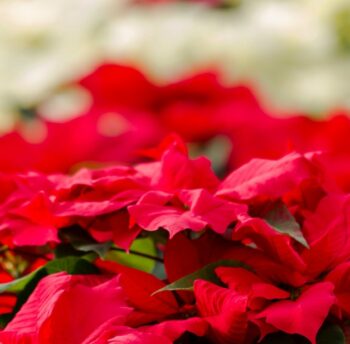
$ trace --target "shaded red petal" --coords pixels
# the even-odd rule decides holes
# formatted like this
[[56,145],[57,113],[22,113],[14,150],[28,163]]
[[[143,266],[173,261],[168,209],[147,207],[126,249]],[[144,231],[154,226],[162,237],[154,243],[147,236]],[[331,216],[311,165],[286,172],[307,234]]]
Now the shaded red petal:
[[152,275],[142,271],[124,266],[120,264],[112,262],[99,260],[97,263],[98,266],[107,270],[108,271],[120,274],[119,279],[121,285],[127,297],[130,304],[138,310],[147,313],[157,314],[160,317],[178,312],[178,307],[175,297],[169,292],[164,292],[151,295],[156,291],[164,287],[166,285],[160,280]]
[[335,298],[333,292],[334,286],[328,282],[324,282],[313,285],[304,291],[302,293],[298,299],[294,301],[279,301],[269,306],[256,317],[259,318],[263,318],[268,323],[280,330],[290,334],[298,334],[304,336],[309,339],[311,343],[315,344],[317,333],[327,316],[331,307],[335,303]]
[[263,250],[265,255],[272,258],[277,262],[282,263],[296,270],[303,271],[306,266],[301,256],[294,247],[292,238],[285,234],[280,233],[274,229],[265,221],[263,219],[257,218],[243,217],[239,225],[235,229],[232,236],[233,240],[243,240],[248,238],[257,245],[257,247]]
[[209,335],[214,339],[216,343],[244,343],[246,337],[246,333],[248,325],[246,309],[247,305],[247,297],[239,294],[231,290],[223,288],[209,282],[201,280],[196,280],[194,284],[194,291],[196,299],[196,304],[200,314],[210,325]]
[[219,267],[215,270],[220,279],[232,289],[239,293],[248,297],[249,307],[252,309],[258,309],[262,307],[265,303],[261,301],[268,300],[287,299],[291,294],[261,279],[251,272],[242,268]]
[[[336,297],[336,306],[337,310],[341,310],[345,312],[346,315],[350,315],[350,292],[349,288],[350,282],[350,262],[345,262],[338,266],[326,276],[325,280],[330,282],[334,284],[335,290],[334,288],[334,293]],[[335,312],[337,316],[341,317],[341,313]]]
[[307,264],[307,272],[312,278],[323,272],[350,258],[350,195],[334,195],[330,194],[321,200],[315,212],[305,219],[303,229],[310,243],[310,250],[304,250],[302,256]]
[[172,320],[164,321],[158,324],[150,326],[141,327],[139,330],[146,333],[151,333],[169,338],[171,341],[175,341],[177,339],[186,332],[192,333],[198,336],[203,336],[206,334],[208,325],[206,321],[200,318],[196,317],[182,320]]

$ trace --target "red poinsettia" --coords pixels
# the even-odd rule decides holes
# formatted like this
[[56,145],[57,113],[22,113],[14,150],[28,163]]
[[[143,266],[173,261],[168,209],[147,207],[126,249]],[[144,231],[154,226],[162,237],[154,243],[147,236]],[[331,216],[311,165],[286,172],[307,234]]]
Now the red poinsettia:
[[[121,165],[93,170],[83,169],[72,175],[46,175],[42,173],[1,174],[0,233],[4,252],[9,250],[32,263],[25,255],[42,253],[44,258],[59,260],[56,265],[40,262],[39,270],[2,287],[5,291],[18,294],[18,302],[25,302],[21,309],[9,307],[13,318],[0,334],[3,343],[39,342],[96,343],[113,342],[158,342],[171,343],[178,339],[202,337],[210,342],[251,344],[282,332],[290,336],[302,336],[314,344],[324,329],[336,323],[344,324],[349,315],[348,267],[349,259],[349,195],[337,188],[324,168],[321,153],[291,153],[278,160],[255,159],[220,180],[213,172],[206,158],[191,159],[183,142],[174,136],[155,149],[145,152],[156,160],[128,167]],[[143,258],[164,262],[164,268],[156,266],[158,276],[121,265],[110,250],[119,251],[121,247]],[[78,261],[98,269],[99,275],[83,275],[51,274],[66,269],[75,273],[76,269],[67,268]],[[156,244],[154,256],[129,248],[138,236],[145,236]],[[41,280],[28,299],[27,290],[20,287],[28,282],[31,289]],[[72,307],[69,317],[61,315]],[[96,252],[107,260],[96,259]]]
[[[157,85],[136,68],[127,66],[105,63],[77,82],[90,96],[92,104],[74,119],[59,123],[42,119],[40,113],[34,118],[28,118],[20,123],[15,131],[0,138],[0,146],[2,153],[0,157],[0,170],[5,171],[25,171],[33,169],[48,172],[62,172],[70,171],[82,163],[91,162],[107,162],[134,161],[139,159],[139,152],[146,149],[170,132],[176,132],[187,141],[199,143],[204,149],[209,144],[211,139],[224,135],[232,145],[231,156],[224,160],[224,168],[230,166],[235,168],[244,164],[254,158],[277,159],[293,151],[304,152],[322,150],[327,153],[321,159],[328,172],[345,191],[349,189],[350,121],[348,113],[341,111],[333,111],[327,119],[315,120],[303,115],[276,116],[275,111],[261,105],[254,92],[245,86],[227,85],[220,81],[220,74],[211,70],[191,74],[180,79]],[[34,132],[37,126],[41,138],[32,144],[20,133]]]

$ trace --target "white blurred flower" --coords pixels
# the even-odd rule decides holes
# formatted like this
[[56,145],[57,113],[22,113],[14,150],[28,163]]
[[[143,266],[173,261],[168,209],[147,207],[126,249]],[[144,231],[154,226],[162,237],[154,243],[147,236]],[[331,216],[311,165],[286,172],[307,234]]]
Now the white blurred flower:
[[[0,113],[2,117],[11,117],[12,109],[19,105],[29,107],[41,101],[47,97],[60,85],[86,72],[102,58],[99,46],[101,27],[113,20],[115,13],[122,10],[125,0],[57,0],[53,1],[39,0],[1,0],[0,5],[0,80]],[[0,131],[2,126],[0,122]]]
[[217,64],[225,73],[226,80],[253,80],[268,99],[283,108],[310,111],[323,111],[335,106],[348,106],[348,76],[346,58],[338,54],[338,39],[335,34],[333,24],[324,13],[329,13],[334,8],[326,1],[316,12],[317,4],[312,1],[295,1],[261,0],[243,2],[240,8],[230,11],[209,10],[199,6],[160,6],[156,8],[137,8],[127,12],[124,16],[111,23],[104,38],[104,49],[109,57],[116,60],[134,61],[146,68],[150,73],[160,79],[168,79],[190,71]]
[[85,73],[103,60],[138,64],[155,79],[160,82],[208,67],[217,66],[223,71],[226,81],[249,80],[255,83],[267,100],[282,108],[318,112],[325,111],[336,106],[350,106],[350,51],[346,50],[347,38],[350,46],[350,34],[347,29],[348,14],[350,19],[350,5],[348,0],[241,0],[241,5],[231,10],[220,10],[187,3],[152,6],[142,6],[130,5],[130,0],[1,0],[0,8],[0,128],[9,127],[14,119],[13,110],[16,105],[31,106],[51,97],[59,86]]

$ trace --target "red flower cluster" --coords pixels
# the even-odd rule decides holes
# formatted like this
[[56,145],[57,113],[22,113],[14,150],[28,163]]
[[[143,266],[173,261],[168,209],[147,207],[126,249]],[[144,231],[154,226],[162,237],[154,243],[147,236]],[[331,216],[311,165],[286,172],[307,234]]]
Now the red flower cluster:
[[[74,175],[30,173],[1,174],[0,240],[6,248],[22,257],[41,254],[45,259],[52,260],[18,280],[0,286],[0,290],[17,294],[17,302],[12,312],[2,319],[6,325],[0,333],[0,343],[87,343],[256,343],[261,339],[265,343],[282,342],[301,343],[305,340],[314,344],[325,339],[329,332],[345,342],[344,335],[350,315],[350,195],[336,185],[324,168],[324,156],[319,152],[302,154],[293,152],[277,160],[254,159],[232,172],[223,180],[217,179],[207,158],[189,159],[185,144],[173,136],[148,153],[158,158],[153,161],[129,166],[118,165],[97,170],[82,169]],[[156,266],[153,274],[123,265],[111,251],[130,250],[130,255],[136,254],[130,246],[139,237],[149,237],[157,246]],[[146,259],[152,259],[149,255],[137,252]]]
[[282,117],[261,105],[251,89],[245,86],[227,86],[220,81],[217,73],[209,71],[188,76],[180,80],[163,85],[157,85],[135,68],[110,64],[104,64],[77,83],[90,94],[92,101],[89,108],[74,119],[63,123],[57,123],[41,120],[46,133],[40,142],[33,144],[27,142],[20,134],[29,125],[31,129],[32,120],[27,118],[25,122],[20,124],[18,130],[0,138],[0,170],[13,172],[35,170],[52,173],[70,171],[85,162],[131,162],[140,161],[140,152],[153,146],[168,134],[175,132],[188,142],[196,144],[204,154],[215,137],[225,136],[231,144],[231,153],[225,159],[221,172],[228,173],[230,169],[239,167],[253,158],[277,159],[293,151],[304,152],[320,150],[327,152],[323,158],[329,171],[344,190],[350,191],[350,120],[345,112],[336,111],[324,120],[315,120],[303,115],[297,115]]

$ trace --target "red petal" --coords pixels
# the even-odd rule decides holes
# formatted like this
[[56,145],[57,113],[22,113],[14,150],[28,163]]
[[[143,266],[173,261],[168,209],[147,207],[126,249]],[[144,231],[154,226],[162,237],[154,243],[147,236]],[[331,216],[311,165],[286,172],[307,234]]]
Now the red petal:
[[304,223],[304,231],[309,239],[310,245],[310,250],[304,250],[302,257],[307,263],[307,273],[314,277],[326,270],[331,268],[344,261],[350,258],[350,195],[328,195],[321,200],[317,208],[316,212],[307,218]]
[[266,196],[272,198],[278,198],[296,186],[302,181],[308,178],[315,176],[316,172],[315,166],[310,162],[310,158],[296,153],[291,153],[278,160],[274,160],[254,159],[240,168],[231,173],[220,185],[218,195],[228,197],[238,200],[248,200],[253,198]]
[[309,339],[311,343],[315,344],[317,333],[327,316],[331,307],[335,303],[335,298],[333,292],[334,286],[328,282],[316,284],[305,290],[297,300],[293,301],[279,301],[269,306],[256,317],[259,318],[265,318],[266,322],[280,330],[290,334],[298,334],[304,336]]
[[233,343],[244,343],[248,324],[246,311],[247,303],[247,298],[238,294],[234,291],[219,287],[209,282],[201,280],[197,280],[194,284],[194,289],[197,307],[201,316],[210,324],[210,336],[214,339],[216,343],[221,343],[226,344]]
[[162,288],[166,285],[154,276],[145,272],[135,269],[127,267],[117,263],[99,260],[97,263],[98,267],[104,268],[109,271],[120,273],[120,283],[131,305],[137,309],[146,313],[158,314],[160,317],[176,313],[178,311],[178,307],[175,297],[169,292],[164,292],[151,295],[157,290]]

